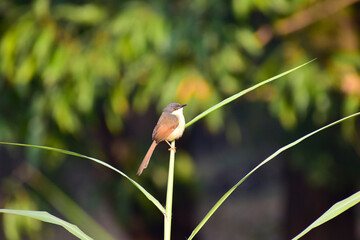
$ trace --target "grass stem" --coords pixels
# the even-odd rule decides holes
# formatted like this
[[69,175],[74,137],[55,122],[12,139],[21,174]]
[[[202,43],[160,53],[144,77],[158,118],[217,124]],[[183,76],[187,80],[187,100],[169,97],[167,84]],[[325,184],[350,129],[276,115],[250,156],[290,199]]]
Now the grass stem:
[[[170,240],[171,238],[171,227],[172,213],[173,193],[174,172],[175,152],[176,151],[171,149],[170,154],[169,167],[168,178],[167,189],[166,204],[164,218],[164,240]],[[175,149],[175,141],[172,141],[171,146],[174,149]]]

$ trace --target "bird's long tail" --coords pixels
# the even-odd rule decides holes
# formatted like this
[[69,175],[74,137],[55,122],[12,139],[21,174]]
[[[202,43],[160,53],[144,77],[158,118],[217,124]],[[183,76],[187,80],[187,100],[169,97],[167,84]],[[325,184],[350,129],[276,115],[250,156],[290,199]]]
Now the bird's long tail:
[[151,157],[154,150],[157,145],[156,141],[154,140],[151,145],[144,158],[138,170],[137,175],[141,175],[144,169],[147,167]]

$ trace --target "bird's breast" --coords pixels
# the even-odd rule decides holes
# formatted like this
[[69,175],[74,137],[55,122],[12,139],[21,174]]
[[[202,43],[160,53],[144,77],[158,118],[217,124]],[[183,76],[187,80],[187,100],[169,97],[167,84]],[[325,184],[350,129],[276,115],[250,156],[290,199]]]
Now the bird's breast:
[[171,113],[174,115],[178,118],[179,122],[179,123],[176,129],[168,136],[166,140],[171,141],[180,138],[183,134],[185,127],[185,119],[181,110],[181,114],[180,111],[177,115],[177,113]]

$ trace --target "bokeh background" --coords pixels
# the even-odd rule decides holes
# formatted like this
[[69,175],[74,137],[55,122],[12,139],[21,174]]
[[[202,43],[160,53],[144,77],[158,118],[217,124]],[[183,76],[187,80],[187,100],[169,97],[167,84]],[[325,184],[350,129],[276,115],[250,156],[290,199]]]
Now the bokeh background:
[[[173,221],[173,239],[185,239],[220,197],[251,169],[280,147],[322,126],[359,110],[360,100],[360,3],[355,0],[261,0],[176,0],[172,1],[60,0],[0,0],[0,141],[16,142],[43,145],[65,149],[102,159],[131,176],[165,204],[168,157],[167,144],[162,144],[156,149],[149,166],[139,178],[136,171],[151,142],[151,132],[164,106],[173,101],[189,104],[183,111],[188,120],[225,98],[259,82],[315,58],[315,62],[251,93],[212,113],[186,130],[184,136],[177,143]],[[290,239],[311,223],[333,204],[359,190],[360,182],[360,153],[359,120],[353,119],[317,135],[279,156],[245,181],[220,208],[199,233],[196,239]],[[41,150],[0,145],[0,208],[44,210],[75,224],[95,239],[161,239],[163,235],[163,216],[133,185],[115,172],[87,160]],[[0,239],[76,239],[62,228],[32,220],[2,214],[0,220]],[[360,209],[356,207],[308,234],[304,239],[360,239]]]

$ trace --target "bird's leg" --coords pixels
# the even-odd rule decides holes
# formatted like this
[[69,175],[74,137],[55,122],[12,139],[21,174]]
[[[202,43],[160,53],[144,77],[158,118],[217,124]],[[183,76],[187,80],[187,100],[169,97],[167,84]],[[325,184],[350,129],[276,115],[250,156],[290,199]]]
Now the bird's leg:
[[176,151],[176,147],[172,147],[170,143],[169,144],[168,140],[165,140],[166,142],[170,147],[168,150],[171,151],[172,149],[175,153]]

